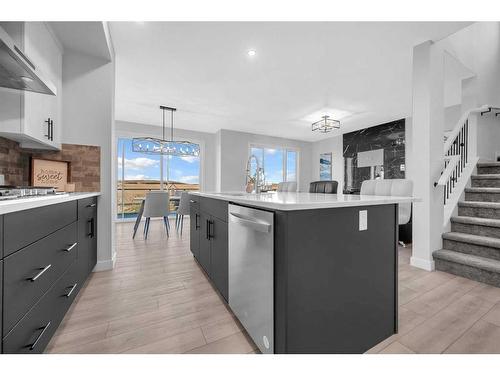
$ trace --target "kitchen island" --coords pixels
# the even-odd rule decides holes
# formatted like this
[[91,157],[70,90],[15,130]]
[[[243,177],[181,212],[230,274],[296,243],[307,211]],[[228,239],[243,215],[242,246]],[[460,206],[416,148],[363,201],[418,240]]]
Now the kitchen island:
[[397,332],[397,242],[398,204],[414,201],[409,197],[393,197],[295,193],[272,193],[252,194],[231,192],[227,193],[191,193],[191,249],[195,257],[259,348],[264,353],[362,353]]

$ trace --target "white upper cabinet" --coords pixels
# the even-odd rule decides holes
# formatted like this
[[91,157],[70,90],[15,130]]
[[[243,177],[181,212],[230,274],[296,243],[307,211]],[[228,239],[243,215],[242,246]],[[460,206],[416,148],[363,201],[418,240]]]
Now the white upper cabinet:
[[10,35],[14,39],[14,43],[22,50],[26,56],[35,66],[37,71],[41,71],[56,87],[57,95],[48,95],[25,91],[17,91],[9,89],[0,89],[0,135],[20,142],[21,147],[32,148],[60,149],[62,97],[62,50],[50,28],[45,22],[14,22],[0,24]]

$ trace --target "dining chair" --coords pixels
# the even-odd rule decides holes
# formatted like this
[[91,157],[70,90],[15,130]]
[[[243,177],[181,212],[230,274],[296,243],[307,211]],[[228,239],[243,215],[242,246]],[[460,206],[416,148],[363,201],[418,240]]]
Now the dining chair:
[[329,181],[315,181],[310,183],[310,186],[309,193],[316,193],[333,194],[337,194],[337,192],[338,182],[333,180]]
[[147,239],[149,230],[150,220],[153,217],[163,217],[165,227],[168,237],[169,235],[169,225],[168,221],[169,209],[169,193],[166,191],[152,191],[147,193],[145,198],[143,215],[145,219],[144,231],[145,239]]
[[184,214],[185,215],[189,215],[190,207],[189,193],[185,191],[184,190],[181,194],[179,204],[176,213],[176,227],[179,232],[179,228],[180,229],[180,233],[182,236]]
[[[413,184],[412,180],[406,179],[383,179],[379,180],[366,180],[362,182],[360,193],[362,195],[393,196],[400,196],[409,197],[413,195]],[[398,203],[398,224],[401,228],[409,224],[412,214],[412,203]],[[399,242],[403,247],[407,246],[405,242],[400,240]]]

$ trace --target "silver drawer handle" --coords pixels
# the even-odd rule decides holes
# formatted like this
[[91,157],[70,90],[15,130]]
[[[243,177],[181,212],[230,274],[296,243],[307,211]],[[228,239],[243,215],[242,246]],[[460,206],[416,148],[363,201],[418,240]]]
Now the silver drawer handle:
[[71,288],[71,290],[65,295],[68,299],[70,297],[76,288],[78,284],[76,282]]
[[197,203],[193,200],[190,200],[190,203]]
[[96,207],[96,203],[91,203],[93,204],[90,204],[85,207],[90,208]]
[[63,250],[66,252],[70,252],[77,244],[77,242],[74,243],[69,247]]
[[51,321],[49,321],[45,327],[44,326],[41,332],[33,343],[30,347],[29,349],[30,351],[34,350],[36,346],[39,342],[47,330],[50,326],[51,325]]
[[41,276],[49,269],[51,268],[51,264],[48,265],[42,269],[41,270],[38,274],[33,277],[29,279],[32,282],[34,282]]

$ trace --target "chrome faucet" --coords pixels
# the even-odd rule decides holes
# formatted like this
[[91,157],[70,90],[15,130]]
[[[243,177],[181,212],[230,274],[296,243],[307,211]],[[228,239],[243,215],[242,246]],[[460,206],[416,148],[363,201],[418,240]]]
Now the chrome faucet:
[[[248,186],[248,183],[253,180],[255,192],[257,194],[261,193],[262,184],[263,182],[261,179],[261,173],[263,176],[264,172],[264,171],[262,167],[260,167],[259,161],[257,157],[253,154],[248,158],[247,162],[246,171],[246,186]],[[252,159],[255,159],[256,165],[255,173],[255,177],[250,176],[251,170],[251,163]]]

